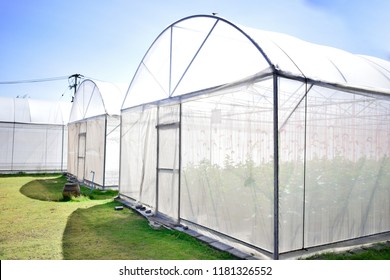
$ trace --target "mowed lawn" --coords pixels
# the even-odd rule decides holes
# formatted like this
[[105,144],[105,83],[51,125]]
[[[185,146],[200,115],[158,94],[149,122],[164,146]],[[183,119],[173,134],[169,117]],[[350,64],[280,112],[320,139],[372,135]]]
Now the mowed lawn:
[[114,201],[112,192],[108,193],[94,192],[89,196],[89,190],[84,189],[85,197],[68,201],[64,201],[62,197],[62,188],[66,181],[65,177],[61,175],[6,176],[2,175],[0,179],[0,259],[5,260],[19,259],[24,260],[32,259],[55,260],[69,259],[80,260],[116,260],[129,259],[148,260],[170,259],[174,260],[187,259],[237,259],[226,252],[218,251],[191,237],[178,232],[166,229],[155,230],[151,228],[146,220],[131,210],[127,209],[118,212],[114,209],[119,203]]

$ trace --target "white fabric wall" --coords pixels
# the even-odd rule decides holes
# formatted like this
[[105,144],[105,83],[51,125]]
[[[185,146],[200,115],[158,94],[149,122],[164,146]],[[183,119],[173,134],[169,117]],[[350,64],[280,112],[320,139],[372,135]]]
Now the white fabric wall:
[[342,92],[318,87],[314,87],[308,94],[307,131],[306,188],[305,246],[311,246],[323,244],[389,231],[390,227],[390,122],[390,97],[363,94],[356,92]]
[[134,200],[155,208],[156,204],[156,179],[157,157],[157,133],[156,129],[157,121],[157,109],[154,105],[149,107],[139,107],[122,113],[121,124],[121,161],[120,172],[121,176],[120,181],[120,193]]
[[[122,144],[120,193],[136,201],[150,206],[160,213],[202,230],[211,229],[210,237],[217,232],[269,252],[273,252],[273,202],[274,173],[273,148],[273,96],[272,79],[248,84],[181,101],[181,114],[177,102],[159,105],[139,106],[122,112]],[[281,253],[365,236],[390,230],[390,128],[390,99],[385,96],[378,96],[319,87],[288,79],[278,78],[279,176],[279,248]],[[175,171],[180,160],[180,181]],[[175,144],[180,140],[181,158],[177,158],[179,146]]]
[[13,146],[14,124],[10,123],[0,123],[0,144],[1,142],[0,149],[0,170],[12,170],[13,154]]
[[85,149],[86,153],[85,155],[84,178],[89,181],[92,181],[92,175],[91,171],[95,171],[94,179],[94,183],[104,186],[105,149],[105,116],[100,117],[88,119],[86,122],[86,138]]
[[78,138],[79,130],[78,125],[80,124],[74,123],[72,124],[68,124],[68,152],[67,159],[68,157],[67,166],[67,172],[69,173],[77,176],[77,164],[78,144]]
[[269,87],[269,80],[255,84],[246,86],[230,92],[183,103],[182,108],[182,137],[181,206],[181,218],[269,251],[273,251],[273,128],[272,91]]
[[105,156],[106,154],[105,163],[105,186],[118,186],[119,182],[119,167],[120,145],[120,116],[107,116],[106,144],[105,142],[106,147]]
[[281,252],[322,245],[383,232],[390,231],[390,158],[390,98],[385,96],[364,94],[357,92],[347,92],[303,84],[292,80],[280,79],[279,110],[280,160],[279,166],[280,194],[280,248]]
[[69,104],[61,102],[54,102],[30,99],[10,98],[0,97],[0,172],[42,172],[65,171],[67,163],[67,132],[66,123],[69,116],[70,108]]
[[61,125],[30,124],[10,123],[0,123],[0,139],[1,143],[0,150],[0,172],[45,172],[62,171],[66,170],[67,161],[66,160],[66,151],[65,140],[67,136],[67,130],[65,126]]
[[87,181],[98,185],[101,187],[114,187],[118,186],[119,176],[119,134],[120,128],[119,124],[120,120],[119,117],[114,117],[104,115],[69,124],[69,151],[68,155],[69,161],[68,168],[68,172],[76,176],[79,181]]

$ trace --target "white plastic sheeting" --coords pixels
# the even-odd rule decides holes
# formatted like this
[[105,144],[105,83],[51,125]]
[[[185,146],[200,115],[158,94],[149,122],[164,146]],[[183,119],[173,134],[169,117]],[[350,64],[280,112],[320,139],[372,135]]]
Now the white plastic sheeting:
[[143,59],[132,81],[122,106],[120,196],[153,208],[157,215],[162,215],[254,254],[264,254],[277,258],[284,253],[390,231],[390,63],[377,58],[355,55],[332,48],[308,43],[286,35],[262,31],[235,25],[221,18],[210,16],[193,16],[179,21],[166,28],[154,42]]
[[90,80],[84,80],[79,86],[76,92],[70,116],[70,122],[68,126],[69,131],[68,164],[68,172],[73,175],[80,181],[89,184],[93,183],[100,187],[117,187],[119,176],[119,153],[120,107],[123,100],[123,90],[118,86],[110,83],[102,82],[97,82]]
[[11,172],[46,172],[65,171],[67,163],[67,130],[66,125],[69,117],[70,109],[70,105],[63,102],[56,102],[30,99],[8,98],[0,97],[0,172],[4,173]]

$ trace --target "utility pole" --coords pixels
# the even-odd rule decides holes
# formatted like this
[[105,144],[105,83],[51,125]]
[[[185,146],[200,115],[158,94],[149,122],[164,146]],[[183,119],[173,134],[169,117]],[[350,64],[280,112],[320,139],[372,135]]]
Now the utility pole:
[[70,83],[69,88],[72,89],[73,87],[74,91],[74,96],[72,98],[72,103],[74,98],[75,97],[78,83],[78,79],[80,79],[84,77],[83,75],[79,74],[74,74],[68,77],[68,79],[69,85]]

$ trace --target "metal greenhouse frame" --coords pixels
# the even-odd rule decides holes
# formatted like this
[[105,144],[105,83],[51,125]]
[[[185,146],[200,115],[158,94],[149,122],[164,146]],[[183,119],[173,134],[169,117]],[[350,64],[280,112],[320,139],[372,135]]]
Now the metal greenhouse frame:
[[103,188],[117,188],[119,175],[119,157],[120,105],[123,99],[122,90],[116,85],[109,83],[90,80],[86,79],[78,86],[73,103],[68,126],[69,136],[68,145],[68,173],[73,176],[79,181],[92,187]]
[[287,35],[253,29],[234,24],[218,16],[198,15],[182,19],[167,27],[152,44],[140,64],[123,101],[121,116],[121,144],[119,196],[132,205],[141,205],[151,210],[154,216],[166,218],[172,224],[190,229],[254,255],[277,259],[297,251],[389,233],[390,225],[390,63],[377,58],[352,54],[341,50],[309,43]]

